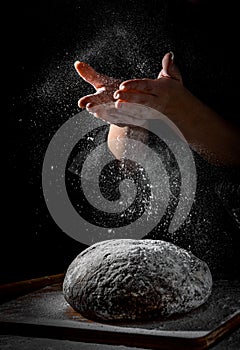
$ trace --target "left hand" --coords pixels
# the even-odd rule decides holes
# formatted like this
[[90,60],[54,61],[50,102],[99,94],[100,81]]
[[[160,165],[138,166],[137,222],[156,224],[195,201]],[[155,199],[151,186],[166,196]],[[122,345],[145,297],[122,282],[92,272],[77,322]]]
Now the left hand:
[[80,108],[85,108],[92,114],[96,117],[115,125],[122,126],[129,124],[136,125],[137,121],[139,123],[137,125],[143,125],[142,121],[138,120],[130,115],[115,108],[115,100],[113,96],[114,92],[119,89],[119,86],[121,82],[120,80],[101,74],[95,71],[91,66],[84,62],[76,61],[74,65],[76,70],[81,77],[95,88],[96,92],[92,94],[86,95],[79,99],[78,104]]

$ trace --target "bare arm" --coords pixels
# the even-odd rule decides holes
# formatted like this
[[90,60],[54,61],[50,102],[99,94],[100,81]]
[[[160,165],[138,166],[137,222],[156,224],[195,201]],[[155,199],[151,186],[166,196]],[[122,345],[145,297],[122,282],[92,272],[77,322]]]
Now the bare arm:
[[[128,118],[121,122],[121,114],[113,117],[106,113],[101,106],[107,102],[112,102],[112,108],[119,112],[121,103],[135,103],[148,106],[164,114],[177,126],[193,149],[195,150],[210,162],[215,164],[236,165],[240,165],[240,145],[239,140],[240,134],[240,130],[215,112],[203,103],[188,90],[184,86],[180,72],[174,63],[170,52],[164,56],[162,63],[162,69],[157,79],[135,79],[126,81],[122,83],[118,80],[104,76],[94,71],[93,68],[81,62],[76,63],[75,66],[80,76],[94,86],[96,90],[95,94],[82,97],[79,101],[79,106],[84,109],[85,107],[97,117],[107,120],[111,123],[108,138],[108,144],[110,149],[117,158],[121,158],[124,149],[114,147],[114,141],[120,138],[131,137],[133,135],[141,140],[144,133],[139,127],[139,125],[146,125],[147,121],[141,121],[143,124],[133,125],[136,121]],[[127,126],[118,126],[119,122]],[[145,132],[145,141],[147,136]]]
[[166,115],[181,131],[188,142],[196,151],[210,162],[215,164],[240,165],[240,129],[224,119],[213,110],[203,103],[184,87],[181,75],[168,53],[163,58],[162,64],[163,68],[157,79],[136,79],[127,81],[122,83],[119,90],[114,93],[117,98],[116,106],[124,102],[139,103],[153,108]]

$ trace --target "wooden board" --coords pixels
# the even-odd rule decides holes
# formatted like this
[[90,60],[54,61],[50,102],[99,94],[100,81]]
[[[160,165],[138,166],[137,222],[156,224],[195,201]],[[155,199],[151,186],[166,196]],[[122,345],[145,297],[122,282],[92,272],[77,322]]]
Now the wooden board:
[[[90,321],[74,311],[67,303],[62,294],[62,285],[63,275],[54,275],[28,281],[21,282],[21,288],[12,283],[12,289],[17,289],[21,296],[11,300],[6,301],[0,305],[0,330],[1,334],[26,336],[56,339],[64,339],[90,343],[120,345],[150,349],[169,350],[176,349],[207,349],[223,339],[229,334],[240,327],[240,281],[220,281],[215,284],[211,298],[205,305],[187,314],[167,319],[161,319],[147,322],[123,323],[102,323]],[[4,300],[4,294],[11,289],[11,284],[0,288]],[[23,295],[24,287],[27,294]],[[18,295],[12,291],[11,295]],[[41,288],[36,290],[37,286]]]

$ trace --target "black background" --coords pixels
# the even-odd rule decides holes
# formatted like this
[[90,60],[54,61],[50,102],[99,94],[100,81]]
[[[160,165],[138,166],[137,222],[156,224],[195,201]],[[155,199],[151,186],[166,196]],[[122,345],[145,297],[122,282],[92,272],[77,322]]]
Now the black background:
[[[70,101],[66,95],[60,106],[56,102],[54,91],[48,99],[33,92],[37,86],[46,80],[49,75],[49,63],[55,65],[56,56],[64,55],[67,49],[66,44],[68,37],[71,33],[65,30],[63,38],[63,29],[70,22],[76,6],[71,7],[71,1],[46,1],[34,2],[25,0],[21,2],[11,2],[10,7],[4,9],[2,16],[8,17],[4,35],[4,41],[6,45],[3,55],[6,61],[3,71],[7,95],[3,102],[7,109],[2,116],[4,120],[3,137],[4,142],[3,148],[6,159],[3,168],[4,177],[3,194],[3,221],[1,233],[1,282],[5,282],[40,276],[47,274],[63,272],[75,255],[85,247],[67,236],[56,224],[51,217],[45,204],[42,192],[41,179],[41,168],[47,146],[56,131],[71,116],[79,112],[76,94]],[[73,76],[68,81],[70,86],[78,82],[78,78],[73,69],[73,63],[76,57],[69,57],[69,74]],[[63,108],[64,104],[68,105],[67,111]]]
[[[1,282],[5,282],[40,276],[53,273],[63,272],[72,260],[85,246],[72,239],[57,226],[48,211],[42,193],[41,178],[42,164],[47,147],[51,139],[60,126],[72,116],[79,112],[77,101],[82,95],[94,91],[88,84],[80,80],[73,68],[74,61],[81,58],[80,53],[91,50],[91,42],[94,41],[100,28],[107,28],[126,17],[129,9],[134,5],[137,18],[141,20],[143,16],[147,17],[145,32],[154,36],[154,29],[151,29],[152,17],[159,5],[157,1],[108,1],[44,0],[37,2],[25,0],[9,2],[2,11],[2,18],[6,23],[3,30],[2,74],[4,78],[2,82],[3,92],[2,135],[4,160],[2,166],[3,179],[2,186],[2,207],[1,254],[0,272]],[[232,93],[238,94],[230,78],[239,71],[236,56],[236,44],[237,32],[234,28],[236,12],[229,1],[227,6],[214,0],[208,11],[198,8],[199,16],[193,8],[193,2],[181,1],[171,2],[183,34],[195,41],[194,32],[185,30],[185,17],[192,18],[188,11],[194,11],[195,19],[189,24],[194,27],[196,18],[200,22],[203,35],[199,45],[199,50],[204,56],[198,56],[198,63],[205,64],[204,57],[206,53],[217,69],[208,76],[203,73],[197,81],[194,75],[195,59],[191,60],[193,74],[185,83],[200,97],[214,105],[218,91],[212,90],[210,83],[220,70],[215,54],[220,52],[225,60],[231,60],[236,70],[224,72],[224,78],[229,77],[229,83],[223,92],[230,98]],[[102,56],[100,45],[99,50],[87,56],[87,60],[98,70],[116,77],[129,78],[136,67],[133,59],[126,74],[119,67],[124,67],[120,53],[108,47]],[[166,51],[173,48],[178,59],[177,43],[163,42],[160,51],[153,54],[142,46],[141,51],[146,52],[146,66],[144,71],[139,68],[137,72],[139,77],[147,75],[152,67],[151,74],[155,77],[160,69],[161,58]],[[216,51],[209,31],[210,27],[217,36]],[[109,56],[115,54],[120,64],[115,66]],[[179,65],[183,73],[189,72],[189,66],[184,67],[179,60]],[[222,89],[221,76],[214,87]],[[122,50],[128,50],[127,41],[122,44]],[[138,28],[138,20],[130,30]],[[230,18],[230,25],[225,22],[224,18]],[[191,52],[182,59],[190,58]],[[225,28],[232,34],[228,37]],[[221,42],[228,48],[222,49]],[[228,103],[223,108],[231,108]],[[114,23],[110,18],[114,14]],[[140,45],[144,44],[144,40],[140,40]],[[201,90],[206,93],[201,96]]]

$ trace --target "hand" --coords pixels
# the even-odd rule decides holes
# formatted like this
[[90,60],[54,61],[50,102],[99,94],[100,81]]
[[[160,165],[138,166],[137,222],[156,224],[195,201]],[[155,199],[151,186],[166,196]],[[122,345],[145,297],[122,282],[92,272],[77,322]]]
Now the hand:
[[[157,78],[158,79],[135,79],[122,82],[118,80],[98,73],[91,67],[85,63],[81,62],[76,62],[75,67],[80,76],[89,83],[96,89],[96,93],[82,97],[79,101],[79,106],[87,109],[96,116],[111,123],[108,137],[110,141],[127,136],[132,131],[134,125],[142,126],[146,119],[155,119],[161,117],[161,113],[167,116],[181,131],[192,147],[209,161],[214,163],[235,164],[239,164],[240,159],[239,140],[239,128],[224,119],[207,106],[184,87],[181,75],[172,58],[172,54],[167,52],[162,61],[162,69]],[[133,105],[140,106],[148,106],[151,113],[136,113],[131,115]],[[116,125],[122,125],[125,124],[124,128],[120,128]]]
[[[161,119],[161,114],[167,116],[180,130],[189,144],[200,154],[210,162],[214,164],[236,164],[239,166],[240,161],[239,132],[239,128],[223,118],[217,113],[206,105],[189,91],[183,84],[181,75],[172,58],[171,53],[167,53],[162,60],[162,69],[157,79],[135,79],[126,81],[120,84],[120,89],[113,94],[116,100],[115,106],[119,110],[126,110],[126,105],[136,104],[139,106],[146,106],[151,107],[150,111],[156,111],[161,112],[156,115],[156,119]],[[145,118],[153,119],[154,115],[144,113]],[[144,116],[139,113],[140,118]]]
[[[132,124],[136,125],[136,118],[129,115],[125,112],[120,111],[115,108],[115,100],[113,96],[114,92],[118,89],[121,82],[120,80],[101,74],[97,72],[89,65],[83,62],[76,61],[74,65],[79,75],[86,81],[92,85],[95,89],[96,93],[85,96],[81,98],[78,102],[79,108],[85,108],[96,117],[108,122],[116,125],[121,126],[128,124]],[[138,125],[142,125],[144,123],[138,120]]]
[[[171,85],[182,85],[182,80],[181,75],[173,62],[173,57],[172,53],[167,53],[162,60],[162,69],[157,79],[135,79],[127,81],[121,84],[120,80],[97,73],[91,66],[83,62],[75,61],[75,67],[78,73],[83,79],[91,84],[95,88],[96,93],[85,96],[80,99],[78,103],[80,108],[85,108],[96,117],[100,118],[106,121],[120,126],[129,125],[142,126],[146,124],[146,119],[154,119],[162,117],[159,112],[165,113],[165,106],[171,92]],[[146,114],[146,110],[142,109],[140,105],[151,107]],[[173,84],[168,82],[170,80],[176,81]],[[132,102],[130,105],[125,102]]]
[[130,103],[147,106],[161,113],[160,114],[152,112],[137,115],[141,118],[144,117],[148,119],[155,119],[159,117],[163,114],[170,117],[175,115],[175,110],[179,109],[178,103],[181,99],[181,95],[184,95],[184,88],[181,75],[173,60],[173,53],[168,53],[163,57],[162,64],[162,69],[156,79],[134,79],[126,81],[120,84],[119,90],[115,91],[114,96],[116,101],[115,106],[118,110],[126,111],[126,103]]
[[86,63],[82,62],[76,61],[74,65],[76,70],[81,77],[95,88],[96,93],[84,96],[78,102],[79,108],[85,108],[89,109],[97,106],[103,104],[114,102],[113,94],[119,86],[121,82],[120,80],[112,78],[96,72],[91,66]]

